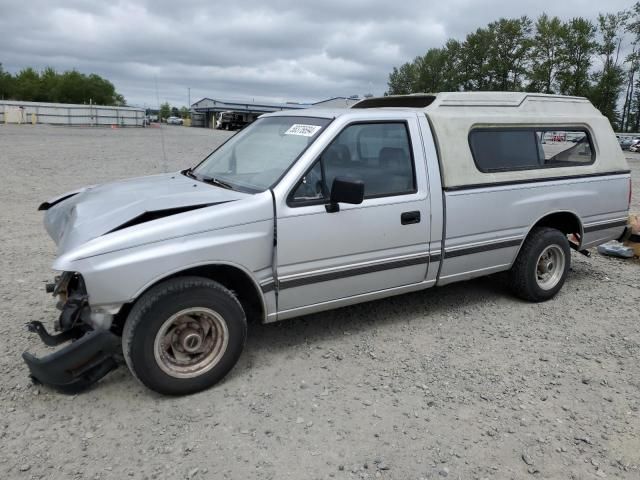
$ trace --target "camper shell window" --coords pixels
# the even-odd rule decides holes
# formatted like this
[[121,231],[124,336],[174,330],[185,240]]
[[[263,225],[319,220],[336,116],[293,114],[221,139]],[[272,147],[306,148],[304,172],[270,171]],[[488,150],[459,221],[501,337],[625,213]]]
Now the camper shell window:
[[478,170],[484,173],[588,165],[592,164],[595,160],[593,144],[590,136],[587,130],[583,129],[556,127],[521,127],[517,128],[500,127],[496,128],[480,128],[472,129],[469,135],[469,144],[474,161]]

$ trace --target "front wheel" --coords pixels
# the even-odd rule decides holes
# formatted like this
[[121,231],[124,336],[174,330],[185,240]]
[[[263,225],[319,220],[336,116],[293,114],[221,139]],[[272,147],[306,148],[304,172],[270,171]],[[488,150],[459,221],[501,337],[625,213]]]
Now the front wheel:
[[532,230],[523,245],[514,264],[509,272],[511,288],[517,296],[529,301],[540,302],[548,300],[554,297],[562,287],[566,279],[570,265],[570,248],[566,235],[556,229],[545,227],[540,227]]
[[159,393],[171,395],[189,394],[211,387],[223,378],[237,362],[246,341],[247,327],[245,314],[236,297],[222,285],[209,279],[197,277],[181,277],[168,280],[152,288],[139,299],[130,312],[123,330],[122,342],[125,359],[133,375],[146,386]]

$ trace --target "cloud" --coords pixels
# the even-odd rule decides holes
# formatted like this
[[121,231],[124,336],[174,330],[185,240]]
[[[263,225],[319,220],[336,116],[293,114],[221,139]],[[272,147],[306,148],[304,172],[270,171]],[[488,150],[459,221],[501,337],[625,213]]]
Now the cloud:
[[500,17],[537,16],[543,12],[565,18],[583,16],[594,19],[600,10],[617,11],[632,6],[629,1],[611,0],[605,4],[578,0],[552,1],[467,0],[390,2],[386,0],[327,0],[311,2],[296,0],[249,0],[234,2],[211,1],[139,0],[107,2],[101,0],[31,1],[0,0],[0,60],[6,69],[14,72],[28,66],[39,68],[51,66],[59,70],[74,69],[87,73],[95,72],[111,80],[131,104],[155,105],[158,97],[177,105],[187,105],[187,88],[191,89],[192,102],[204,96],[224,98],[310,101],[335,96],[384,92],[389,71],[432,47],[441,46],[450,37],[462,39],[467,33]]

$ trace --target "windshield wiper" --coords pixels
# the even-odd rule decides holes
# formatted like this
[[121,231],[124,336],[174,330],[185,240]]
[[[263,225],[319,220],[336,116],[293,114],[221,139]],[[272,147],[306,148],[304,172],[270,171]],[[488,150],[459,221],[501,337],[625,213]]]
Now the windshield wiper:
[[187,176],[191,178],[197,179],[196,175],[193,173],[193,169],[191,168],[185,169],[182,173]]
[[214,177],[202,175],[196,175],[191,167],[181,172],[185,175],[189,177],[203,182],[212,184],[226,189],[235,190],[234,186],[231,184]]
[[202,176],[198,179],[206,183],[208,183],[227,189],[234,190],[234,188],[231,184],[221,180],[214,177],[206,176]]

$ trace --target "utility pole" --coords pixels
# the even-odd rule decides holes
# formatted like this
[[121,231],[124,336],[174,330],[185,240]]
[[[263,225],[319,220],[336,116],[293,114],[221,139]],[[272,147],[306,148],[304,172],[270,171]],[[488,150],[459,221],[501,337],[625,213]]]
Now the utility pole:
[[189,110],[191,106],[190,97],[190,87],[188,87],[188,106]]

